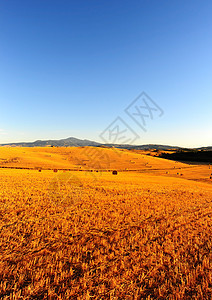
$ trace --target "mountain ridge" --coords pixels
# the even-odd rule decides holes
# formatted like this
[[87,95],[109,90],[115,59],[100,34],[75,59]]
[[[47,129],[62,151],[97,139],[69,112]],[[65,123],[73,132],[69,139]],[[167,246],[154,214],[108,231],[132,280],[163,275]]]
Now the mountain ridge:
[[149,150],[182,150],[212,150],[212,146],[201,147],[195,148],[190,148],[175,146],[168,145],[154,144],[135,145],[125,144],[112,144],[114,143],[109,144],[101,143],[93,141],[86,139],[80,139],[73,137],[69,137],[63,139],[55,140],[49,139],[51,140],[37,140],[33,142],[28,142],[8,143],[0,144],[0,146],[23,147],[44,147],[48,146],[57,147],[81,147],[85,146],[102,147],[114,147],[124,149]]

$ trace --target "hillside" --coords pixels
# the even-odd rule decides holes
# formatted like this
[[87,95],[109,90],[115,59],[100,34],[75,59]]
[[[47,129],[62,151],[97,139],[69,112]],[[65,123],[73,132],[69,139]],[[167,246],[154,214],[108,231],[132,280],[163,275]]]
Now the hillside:
[[155,152],[138,150],[132,150],[98,147],[32,147],[0,147],[0,168],[8,168],[51,169],[49,170],[56,169],[78,171],[104,171],[117,170],[120,172],[136,171],[145,173],[149,173],[157,175],[163,174],[162,175],[170,177],[178,177],[201,181],[210,182],[211,172],[210,166],[206,165],[192,165],[165,159],[159,157],[155,157]]
[[202,151],[204,150],[199,151],[195,150],[197,151],[189,150],[191,151],[181,151],[183,150],[172,153],[162,153],[161,156],[163,158],[180,161],[200,162],[204,163],[204,162],[212,164],[212,151],[206,151],[208,150]]
[[[0,150],[0,167],[19,167],[28,168],[39,167],[44,169],[53,168],[67,169],[71,168],[78,169],[100,169],[105,170],[114,169],[118,169],[122,170],[129,169],[133,170],[163,168],[171,168],[175,166],[175,163],[171,161],[165,161],[160,158],[156,158],[143,154],[142,151],[134,151],[119,149],[100,147],[49,147],[28,147],[2,147]],[[179,166],[184,166],[183,164],[179,164]]]

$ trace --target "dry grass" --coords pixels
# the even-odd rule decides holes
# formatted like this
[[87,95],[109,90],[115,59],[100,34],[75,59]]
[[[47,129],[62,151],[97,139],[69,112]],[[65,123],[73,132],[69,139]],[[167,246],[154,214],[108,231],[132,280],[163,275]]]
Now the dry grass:
[[[68,169],[66,168],[82,169],[86,170],[91,169],[112,169],[116,168],[125,170],[125,168],[132,169],[144,169],[149,170],[151,166],[153,169],[158,168],[156,169],[172,168],[175,166],[175,162],[166,160],[164,165],[164,159],[156,158],[142,154],[142,152],[136,152],[132,151],[107,148],[85,147],[54,147],[56,148],[46,147],[25,148],[19,147],[0,147],[0,167],[30,167],[28,168],[40,167],[44,169],[52,168]],[[179,164],[178,167],[187,167],[187,165]]]
[[[149,172],[120,172],[117,177],[108,172],[62,172],[26,170],[0,169],[0,299],[6,299],[202,299],[211,299],[212,289],[212,189],[211,184],[186,179],[173,174],[166,174],[167,161],[163,166],[160,158],[144,157],[149,162],[160,161],[161,169]],[[206,168],[199,166],[205,175]],[[126,155],[136,156],[126,151]],[[188,176],[192,174],[191,167]]]

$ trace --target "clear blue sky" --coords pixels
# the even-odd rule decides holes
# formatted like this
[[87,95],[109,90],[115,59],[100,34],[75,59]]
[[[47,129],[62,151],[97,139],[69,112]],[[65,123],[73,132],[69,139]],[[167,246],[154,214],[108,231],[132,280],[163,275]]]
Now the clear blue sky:
[[[189,147],[212,145],[212,2],[208,0],[203,1],[191,0],[137,0],[133,1],[117,0],[83,0],[31,0],[0,0],[0,142],[31,141],[38,139],[64,138],[72,136],[100,141],[99,134],[119,115],[140,137],[135,144],[153,143],[177,145]],[[148,121],[146,133],[123,111],[143,90],[164,110],[164,115]]]

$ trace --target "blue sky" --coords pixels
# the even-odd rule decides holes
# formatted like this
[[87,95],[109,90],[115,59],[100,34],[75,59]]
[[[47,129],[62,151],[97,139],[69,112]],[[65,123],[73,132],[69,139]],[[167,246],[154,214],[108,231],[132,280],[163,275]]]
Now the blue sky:
[[[37,139],[58,139],[72,136],[82,138],[101,141],[99,136],[119,115],[139,136],[135,143],[140,144],[155,143],[192,147],[212,145],[212,17],[212,2],[208,0],[202,1],[192,0],[166,0],[105,1],[95,0],[88,1],[76,0],[40,0],[24,1],[0,0],[0,101],[1,105],[0,116],[0,143],[20,141],[33,141]],[[146,133],[126,114],[125,108],[144,90],[164,112],[162,117],[147,118]]]

